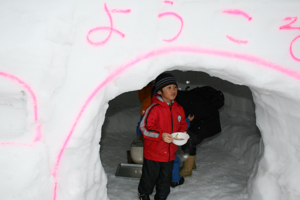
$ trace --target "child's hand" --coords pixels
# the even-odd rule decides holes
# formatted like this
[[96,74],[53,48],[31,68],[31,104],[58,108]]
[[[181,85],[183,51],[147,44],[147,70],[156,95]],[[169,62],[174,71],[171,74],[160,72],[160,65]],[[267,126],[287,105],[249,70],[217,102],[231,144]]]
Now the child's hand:
[[167,143],[171,143],[173,140],[173,138],[171,134],[167,133],[163,133],[162,136],[163,141]]
[[194,115],[191,115],[191,113],[188,117],[189,121],[192,121],[194,119]]

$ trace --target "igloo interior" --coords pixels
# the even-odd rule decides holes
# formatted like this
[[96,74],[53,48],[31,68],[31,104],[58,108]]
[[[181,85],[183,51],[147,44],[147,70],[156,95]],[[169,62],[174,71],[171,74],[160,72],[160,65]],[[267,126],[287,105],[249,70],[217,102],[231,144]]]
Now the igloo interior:
[[[238,85],[245,85],[251,90],[255,107],[256,124],[260,131],[262,138],[258,149],[259,153],[247,185],[246,193],[248,199],[300,199],[300,188],[297,183],[300,177],[299,144],[299,117],[300,83],[299,60],[300,54],[298,17],[300,5],[296,0],[258,1],[240,1],[228,0],[211,2],[207,0],[177,1],[141,1],[135,0],[125,1],[117,0],[106,2],[101,0],[77,1],[72,0],[36,1],[5,0],[0,2],[0,34],[0,98],[1,102],[0,167],[0,189],[1,199],[26,199],[81,200],[108,199],[107,190],[107,177],[99,157],[99,140],[109,101],[126,92],[140,89],[162,72],[175,70],[203,72]],[[132,193],[136,193],[136,188],[132,188]]]
[[[197,168],[197,172],[193,173],[193,178],[185,181],[184,187],[177,189],[172,189],[169,199],[184,199],[188,198],[213,199],[247,199],[247,182],[251,174],[259,152],[260,135],[255,123],[255,110],[251,92],[248,87],[236,85],[201,72],[189,71],[190,72],[173,71],[171,72],[176,78],[180,89],[199,87],[210,85],[219,90],[223,91],[226,100],[225,105],[220,111],[223,132],[207,139],[198,145]],[[131,190],[137,188],[139,180],[128,177],[116,176],[116,171],[120,163],[129,163],[126,153],[130,148],[131,143],[138,138],[136,135],[136,126],[139,119],[139,114],[142,104],[139,100],[137,91],[132,91],[120,95],[109,102],[109,106],[102,129],[101,148],[101,158],[103,166],[108,178],[108,198],[113,199],[118,198],[121,192],[124,199],[135,199],[137,194]],[[179,147],[176,154],[183,161],[185,156]],[[235,156],[236,160],[230,160],[231,155]],[[219,189],[215,190],[217,186]]]

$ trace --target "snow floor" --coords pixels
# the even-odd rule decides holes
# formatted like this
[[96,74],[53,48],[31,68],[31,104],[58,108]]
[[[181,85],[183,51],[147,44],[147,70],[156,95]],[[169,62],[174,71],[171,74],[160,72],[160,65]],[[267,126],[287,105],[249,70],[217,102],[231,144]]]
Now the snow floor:
[[[240,135],[245,135],[240,140],[249,136],[249,132],[253,132],[255,142],[259,141],[259,135],[256,131],[255,124],[243,123],[237,123],[235,119],[221,119],[221,121],[227,121],[222,124],[222,132],[214,137],[204,141],[198,145],[196,161],[197,170],[193,172],[192,177],[186,178],[184,184],[175,188],[171,188],[171,192],[168,199],[177,200],[195,199],[204,200],[243,200],[248,199],[247,190],[247,182],[252,172],[252,168],[247,167],[244,160],[237,156],[229,148],[225,148],[226,145],[216,145],[222,143],[214,141],[220,140],[222,134],[228,134],[234,136],[238,133]],[[123,200],[133,200],[138,199],[138,193],[137,191],[139,179],[116,177],[115,174],[119,163],[127,163],[127,152],[130,148],[131,143],[136,137],[134,130],[133,132],[102,132],[101,149],[100,148],[102,164],[108,177],[108,197],[112,200],[122,199]],[[183,160],[182,150],[178,147],[177,155],[181,160],[181,165]],[[154,199],[155,192],[151,195],[151,199]]]

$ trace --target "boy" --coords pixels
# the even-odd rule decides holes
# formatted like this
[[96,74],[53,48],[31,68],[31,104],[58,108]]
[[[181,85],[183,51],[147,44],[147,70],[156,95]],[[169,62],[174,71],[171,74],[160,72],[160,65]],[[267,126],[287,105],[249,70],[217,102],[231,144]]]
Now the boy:
[[175,77],[167,73],[163,73],[156,78],[155,83],[155,88],[157,92],[152,98],[152,104],[148,107],[140,124],[140,129],[144,137],[144,159],[141,179],[138,188],[140,200],[150,200],[149,196],[153,191],[155,185],[156,188],[155,200],[166,200],[170,192],[170,185],[172,177],[172,170],[175,157],[175,153],[177,149],[176,145],[172,143],[173,139],[170,133],[177,132],[185,132],[187,128],[188,124],[185,120],[184,110],[175,100],[177,93],[177,85]]

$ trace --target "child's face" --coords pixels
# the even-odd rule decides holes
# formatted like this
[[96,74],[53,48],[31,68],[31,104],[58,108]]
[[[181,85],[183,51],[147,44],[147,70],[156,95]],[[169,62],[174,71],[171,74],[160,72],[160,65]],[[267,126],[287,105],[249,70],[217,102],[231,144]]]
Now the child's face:
[[175,99],[177,95],[177,86],[174,84],[170,85],[169,85],[163,88],[162,91],[158,91],[158,94],[161,95],[162,99],[167,103],[171,103],[171,101]]

